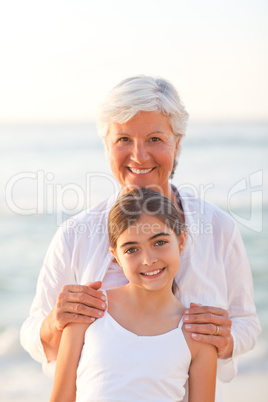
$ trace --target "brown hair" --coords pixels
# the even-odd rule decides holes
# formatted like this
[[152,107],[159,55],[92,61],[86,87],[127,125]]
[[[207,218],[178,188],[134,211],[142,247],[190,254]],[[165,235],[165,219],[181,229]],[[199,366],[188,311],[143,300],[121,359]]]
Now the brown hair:
[[[116,249],[117,239],[125,230],[138,221],[143,213],[154,216],[167,225],[171,229],[173,230],[178,237],[181,235],[182,231],[185,231],[185,227],[180,218],[177,210],[171,200],[160,193],[151,189],[145,188],[139,188],[126,193],[119,197],[110,211],[108,219],[108,232],[110,244],[113,249]],[[173,281],[172,289],[174,294],[175,288],[175,282]]]

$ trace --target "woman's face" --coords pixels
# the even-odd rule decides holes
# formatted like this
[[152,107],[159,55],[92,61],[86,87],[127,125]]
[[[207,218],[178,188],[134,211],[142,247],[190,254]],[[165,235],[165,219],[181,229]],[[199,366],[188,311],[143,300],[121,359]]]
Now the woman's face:
[[114,176],[121,186],[129,190],[138,187],[149,187],[159,191],[164,194],[167,194],[169,184],[168,179],[172,170],[174,160],[177,154],[180,138],[176,138],[173,134],[168,117],[160,113],[152,112],[141,112],[129,121],[123,124],[111,123],[107,136],[105,140],[110,164]]

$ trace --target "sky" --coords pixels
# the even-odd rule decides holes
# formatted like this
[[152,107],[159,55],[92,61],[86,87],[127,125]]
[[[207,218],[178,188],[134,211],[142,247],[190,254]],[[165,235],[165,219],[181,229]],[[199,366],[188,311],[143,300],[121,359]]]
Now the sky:
[[126,77],[139,74],[161,76],[171,81],[178,90],[192,120],[268,120],[268,2],[264,0],[183,0],[137,0],[133,1],[119,0],[101,0],[97,2],[88,0],[0,0],[0,123],[59,122],[85,122],[95,120],[96,109],[109,89]]

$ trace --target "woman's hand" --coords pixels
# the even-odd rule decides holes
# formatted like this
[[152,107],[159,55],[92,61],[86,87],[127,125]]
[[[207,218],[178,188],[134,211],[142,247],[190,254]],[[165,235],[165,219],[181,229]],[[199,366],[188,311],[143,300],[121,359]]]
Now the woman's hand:
[[193,303],[191,303],[189,308],[184,311],[184,316],[183,320],[185,325],[184,326],[187,331],[192,333],[192,338],[197,341],[209,343],[217,347],[218,354],[218,358],[226,359],[231,357],[233,352],[233,339],[231,333],[231,328],[232,322],[227,311],[223,309],[209,306],[203,306]]
[[107,306],[105,302],[106,298],[102,292],[98,290],[101,286],[103,284],[99,281],[86,284],[87,285],[68,285],[63,287],[57,298],[56,304],[48,316],[46,317],[41,326],[40,335],[46,356],[48,361],[56,360],[62,333],[65,326],[70,323],[85,323],[90,324],[97,318],[102,317]]
[[58,331],[62,331],[67,324],[72,322],[79,323],[91,323],[95,319],[103,316],[103,313],[106,308],[105,302],[106,298],[102,292],[97,290],[101,287],[101,281],[97,282],[89,283],[86,285],[72,285],[64,286],[58,296],[56,304],[53,310],[54,310],[55,326]]

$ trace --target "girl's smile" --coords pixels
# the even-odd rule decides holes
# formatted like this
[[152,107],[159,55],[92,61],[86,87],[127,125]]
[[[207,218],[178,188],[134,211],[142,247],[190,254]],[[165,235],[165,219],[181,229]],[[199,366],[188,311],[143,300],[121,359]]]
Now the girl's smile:
[[143,272],[140,274],[150,278],[153,278],[161,274],[165,268],[164,266],[164,268],[157,270],[147,272]]

